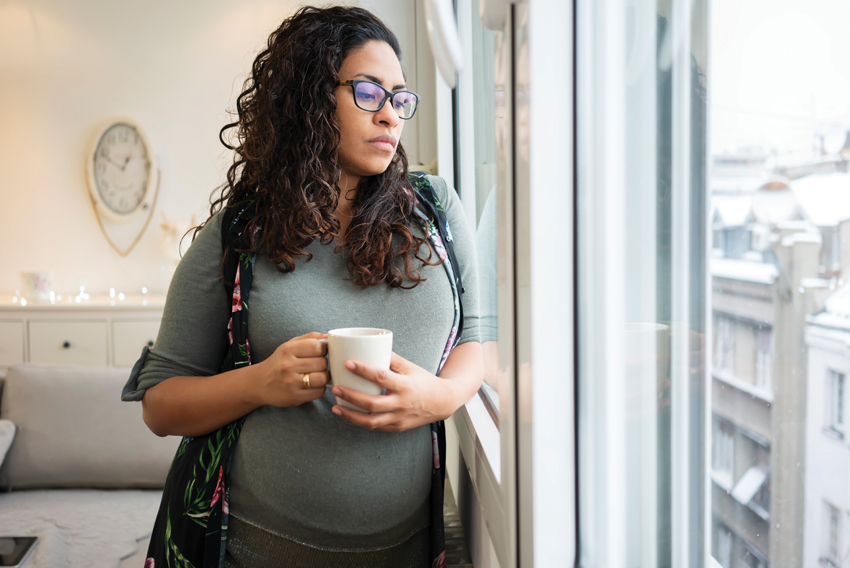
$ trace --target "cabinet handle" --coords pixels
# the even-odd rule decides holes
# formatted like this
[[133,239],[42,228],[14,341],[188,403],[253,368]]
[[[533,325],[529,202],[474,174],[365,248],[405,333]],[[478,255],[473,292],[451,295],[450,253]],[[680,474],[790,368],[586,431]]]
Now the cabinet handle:
[[71,346],[70,342],[66,341],[62,343],[62,345],[64,349],[69,349]]
[[147,346],[150,348],[154,346],[154,342],[153,340],[149,340],[147,343]]

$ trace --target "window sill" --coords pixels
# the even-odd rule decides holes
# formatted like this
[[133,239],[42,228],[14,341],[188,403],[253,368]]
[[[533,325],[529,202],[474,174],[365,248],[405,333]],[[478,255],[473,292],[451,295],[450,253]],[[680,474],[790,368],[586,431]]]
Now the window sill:
[[462,437],[466,434],[467,440],[461,440],[461,446],[467,465],[477,461],[473,449],[480,454],[478,458],[483,457],[485,462],[489,465],[497,485],[501,483],[500,453],[501,447],[499,430],[483,400],[480,391],[457,412],[466,421],[466,432],[461,433],[460,428],[458,434]]
[[836,440],[841,441],[845,440],[845,434],[842,432],[830,426],[825,426],[822,431],[825,435]]
[[769,403],[773,403],[774,398],[773,393],[765,389],[756,386],[736,378],[732,374],[725,371],[716,370],[712,373],[714,378],[745,393]]

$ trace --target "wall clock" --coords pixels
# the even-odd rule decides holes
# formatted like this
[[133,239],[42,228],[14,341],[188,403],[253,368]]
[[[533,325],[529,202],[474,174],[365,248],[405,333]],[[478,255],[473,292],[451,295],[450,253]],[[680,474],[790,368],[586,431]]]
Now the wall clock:
[[127,256],[140,239],[151,219],[159,187],[159,171],[150,141],[139,125],[128,119],[118,118],[109,121],[98,131],[88,154],[86,164],[88,188],[100,228],[112,248],[122,256]]

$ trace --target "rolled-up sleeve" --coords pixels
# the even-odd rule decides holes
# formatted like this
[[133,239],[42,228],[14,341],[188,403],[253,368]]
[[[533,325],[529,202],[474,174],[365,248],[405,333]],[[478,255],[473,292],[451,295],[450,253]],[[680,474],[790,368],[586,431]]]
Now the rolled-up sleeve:
[[122,392],[122,401],[140,401],[147,389],[173,376],[208,376],[217,374],[227,350],[227,326],[232,308],[221,277],[221,212],[210,220],[189,247],[176,269],[168,290],[163,316],[155,345],[151,350],[145,347]]
[[469,342],[480,342],[479,321],[479,289],[475,241],[475,236],[471,229],[462,203],[456,192],[448,187],[446,183],[442,178],[434,176],[428,176],[438,198],[444,207],[450,227],[455,254],[461,267],[461,276],[463,287],[463,324],[458,345]]

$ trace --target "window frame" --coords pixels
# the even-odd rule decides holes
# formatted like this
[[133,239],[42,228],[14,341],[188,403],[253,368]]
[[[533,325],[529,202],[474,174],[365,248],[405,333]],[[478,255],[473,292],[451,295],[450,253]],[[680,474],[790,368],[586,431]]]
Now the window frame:
[[[514,150],[507,169],[513,193],[498,195],[499,207],[512,213],[498,229],[507,233],[508,250],[499,251],[499,262],[506,261],[513,267],[508,293],[512,297],[513,313],[499,313],[500,338],[504,327],[513,339],[513,345],[499,346],[509,351],[509,372],[514,378],[512,388],[499,393],[500,403],[498,429],[479,395],[473,398],[453,416],[459,445],[501,568],[539,565],[563,565],[565,559],[574,558],[577,550],[574,373],[574,212],[573,137],[556,136],[554,132],[573,132],[573,112],[562,112],[573,107],[573,6],[558,0],[541,0],[532,6],[509,5],[506,30],[513,66],[526,65],[529,85],[539,84],[568,93],[566,100],[550,101],[543,98],[521,110],[528,113],[532,162],[525,160]],[[461,165],[474,163],[471,154],[473,131],[470,127],[472,101],[472,69],[466,68],[458,74],[457,111],[457,178],[462,202],[474,228],[476,219],[474,173]],[[471,0],[456,1],[460,42],[470,50],[473,11]],[[513,75],[506,97],[510,115],[510,140],[514,140],[516,79]],[[546,228],[554,225],[562,229],[565,237],[555,244]],[[552,53],[568,71],[551,76]],[[533,262],[558,255],[562,263]],[[554,280],[564,284],[557,292],[546,284]],[[535,60],[532,54],[536,52],[548,54]],[[541,348],[550,345],[563,346],[558,350]],[[528,104],[533,92],[519,104]],[[525,51],[519,43],[528,38]]]

